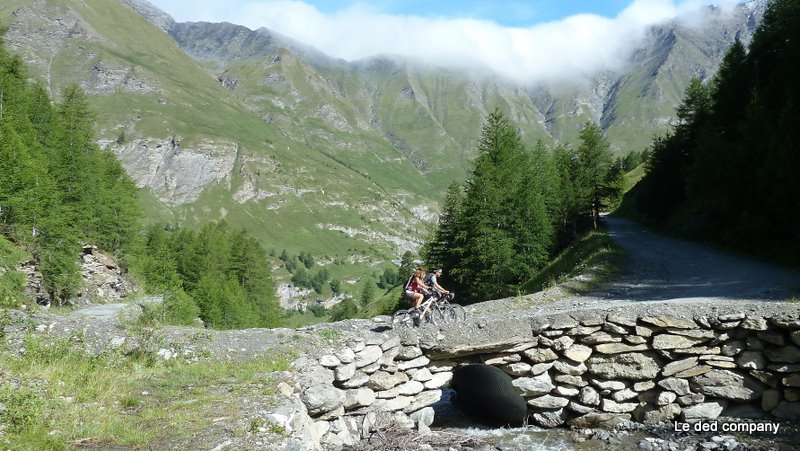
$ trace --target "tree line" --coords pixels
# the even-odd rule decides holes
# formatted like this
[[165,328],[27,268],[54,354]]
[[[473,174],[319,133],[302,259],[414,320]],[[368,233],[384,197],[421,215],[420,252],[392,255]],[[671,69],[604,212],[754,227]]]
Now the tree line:
[[200,317],[208,327],[225,328],[278,325],[280,312],[266,255],[260,243],[242,231],[232,231],[225,222],[208,224],[198,232],[159,225],[143,229],[141,225],[142,211],[138,203],[138,189],[111,151],[99,148],[95,133],[95,116],[83,91],[76,85],[67,86],[60,94],[60,100],[54,103],[45,87],[32,79],[20,57],[9,52],[0,38],[0,234],[31,254],[42,275],[43,288],[54,303],[66,303],[78,293],[82,284],[78,259],[82,244],[93,244],[117,257],[131,272],[139,276],[148,291],[165,293],[165,318],[168,322],[186,324]]
[[747,49],[737,40],[728,51],[716,75],[705,84],[697,79],[692,81],[677,112],[678,122],[669,133],[656,139],[651,146],[646,175],[635,189],[631,202],[650,222],[680,231],[691,236],[791,264],[800,263],[800,235],[796,232],[800,214],[800,84],[796,81],[800,68],[800,4],[795,0],[774,0],[768,4],[763,20]]
[[560,145],[551,150],[539,141],[532,147],[525,145],[518,129],[513,127],[501,111],[497,109],[487,116],[477,146],[477,154],[470,174],[465,182],[451,184],[444,201],[439,221],[431,239],[424,246],[423,257],[429,267],[445,267],[448,273],[447,287],[458,292],[461,300],[467,303],[512,295],[583,231],[595,227],[598,213],[610,203],[616,202],[622,192],[623,174],[621,164],[614,164],[608,141],[597,123],[589,122],[581,128],[577,149],[567,145]]

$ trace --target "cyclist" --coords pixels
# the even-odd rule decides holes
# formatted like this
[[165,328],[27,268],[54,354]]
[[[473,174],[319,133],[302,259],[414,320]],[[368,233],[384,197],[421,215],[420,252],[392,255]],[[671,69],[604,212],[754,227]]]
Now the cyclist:
[[430,290],[426,286],[424,282],[425,272],[423,268],[417,268],[413,274],[409,278],[404,287],[404,297],[411,302],[413,310],[414,308],[417,312],[425,297],[430,294]]
[[436,268],[431,272],[427,274],[424,278],[424,282],[426,286],[438,292],[439,294],[444,295],[448,293],[448,291],[438,283],[438,278],[442,276],[443,272],[443,268]]

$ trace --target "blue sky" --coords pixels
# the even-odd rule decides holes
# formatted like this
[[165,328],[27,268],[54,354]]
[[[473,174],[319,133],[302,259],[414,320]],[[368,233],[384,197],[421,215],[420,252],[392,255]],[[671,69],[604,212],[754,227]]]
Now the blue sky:
[[[149,0],[179,22],[196,21],[229,22],[255,29],[263,27],[314,47],[331,56],[351,61],[378,55],[399,56],[438,66],[487,69],[514,81],[529,83],[563,81],[567,79],[584,80],[600,71],[621,69],[628,62],[628,56],[650,27],[671,20],[684,20],[697,26],[703,25],[703,7],[713,0],[611,0],[601,1],[579,0],[372,0],[368,1],[296,0]],[[714,0],[724,13],[732,11],[737,0]]]

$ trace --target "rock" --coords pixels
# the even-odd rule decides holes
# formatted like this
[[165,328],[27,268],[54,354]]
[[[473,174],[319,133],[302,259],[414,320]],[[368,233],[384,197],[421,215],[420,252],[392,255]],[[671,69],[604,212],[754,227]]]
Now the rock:
[[360,351],[355,353],[354,363],[357,369],[371,364],[377,362],[382,355],[382,351],[380,347],[376,345],[365,346],[367,347]]
[[800,364],[769,364],[766,368],[770,371],[780,373],[793,373],[800,372]]
[[606,332],[613,333],[621,335],[626,335],[630,332],[625,328],[616,324],[607,322],[602,325],[602,330]]
[[733,369],[737,367],[736,363],[732,362],[711,360],[712,361],[707,361],[707,364],[713,367],[718,368],[729,369]]
[[780,392],[775,389],[769,389],[764,392],[761,399],[761,406],[764,411],[770,411],[774,409],[778,404],[780,400]]
[[351,410],[360,407],[370,406],[376,399],[375,392],[371,389],[364,387],[360,387],[362,388],[347,390],[344,405],[347,410]]
[[630,421],[632,415],[625,413],[621,414],[617,413],[597,412],[590,412],[586,414],[570,420],[570,424],[574,427],[579,428],[594,428],[611,429],[625,422]]
[[683,408],[682,413],[683,419],[688,422],[706,420],[713,420],[718,418],[728,404],[723,401],[714,401],[712,402],[706,402]]
[[567,416],[563,408],[554,411],[550,411],[536,412],[532,415],[534,421],[542,427],[549,428],[553,428],[562,425],[566,421]]
[[791,339],[794,344],[798,346],[800,346],[800,331],[793,331],[791,334]]
[[707,395],[729,400],[742,401],[752,401],[760,398],[764,390],[762,385],[757,381],[748,376],[739,374],[728,370],[716,369],[706,374],[692,378],[694,391]]
[[431,407],[426,407],[424,408],[409,414],[409,418],[415,421],[417,424],[427,426],[425,427],[430,427],[434,421],[435,417],[435,410]]
[[627,335],[623,337],[623,339],[626,343],[633,345],[640,345],[648,343],[646,338],[635,335]]
[[728,356],[734,356],[738,354],[743,351],[746,347],[745,342],[740,340],[736,340],[727,343],[723,345],[721,351],[723,355]]
[[792,402],[796,402],[800,401],[800,390],[787,388],[785,389],[784,390],[784,396],[786,400],[787,401]]
[[591,345],[595,345],[607,343],[617,343],[622,342],[622,338],[612,336],[605,332],[596,332],[588,336],[583,337],[580,342]]
[[484,360],[483,364],[495,366],[507,364],[515,362],[520,362],[521,358],[519,354],[513,353],[515,354],[496,354]]
[[640,318],[641,322],[658,327],[666,328],[689,329],[693,329],[697,327],[697,324],[692,320],[678,317],[671,315],[656,315],[654,316],[644,316]]
[[324,413],[332,411],[344,405],[346,396],[345,392],[332,386],[324,385],[314,385],[304,390],[301,395],[301,399],[306,406],[311,417],[318,416]]
[[411,404],[402,410],[407,413],[413,412],[434,404],[441,400],[442,396],[442,390],[435,389],[433,390],[423,391],[415,396],[412,400]]
[[526,374],[529,374],[531,369],[531,365],[527,363],[523,362],[515,362],[500,368],[508,374],[514,376],[522,376]]
[[426,366],[430,361],[427,357],[421,356],[412,360],[402,361],[397,362],[398,369],[401,371],[405,371],[412,368],[417,368]]
[[559,315],[550,319],[550,329],[570,329],[578,326],[578,321],[570,316],[568,315]]
[[352,362],[355,358],[355,354],[353,350],[349,347],[345,347],[345,348],[338,352],[335,356],[342,364],[347,364]]
[[627,387],[626,383],[620,381],[616,381],[610,380],[610,381],[595,379],[590,380],[593,385],[603,390],[622,390]]
[[590,406],[595,406],[599,405],[601,399],[599,394],[594,388],[586,386],[588,387],[584,387],[580,390],[579,399],[578,399],[582,404]]
[[638,393],[630,389],[625,389],[612,393],[612,399],[617,402],[621,402],[629,400],[637,397]]
[[554,369],[560,373],[565,374],[577,376],[582,374],[586,372],[587,368],[585,364],[581,363],[576,365],[572,365],[562,360],[554,362]]
[[400,346],[401,344],[400,337],[398,336],[394,336],[384,341],[380,345],[381,350],[385,352],[386,351]]
[[675,374],[675,377],[684,378],[688,378],[700,375],[705,374],[713,370],[712,366],[704,365],[698,365],[698,366],[684,370]]
[[671,376],[678,372],[691,368],[697,365],[698,359],[697,357],[691,357],[671,362],[664,366],[662,370],[662,375],[666,377]]
[[701,394],[691,393],[688,395],[681,396],[677,398],[679,405],[684,406],[694,405],[705,401],[705,396]]
[[713,331],[706,329],[684,329],[668,328],[663,331],[670,334],[700,339],[713,339],[718,337]]
[[756,337],[751,336],[746,338],[746,345],[748,349],[753,350],[763,351],[766,346],[766,342]]
[[535,376],[541,374],[550,369],[554,366],[555,360],[547,363],[540,363],[532,365],[530,369],[530,374]]
[[412,360],[423,355],[422,351],[419,347],[413,346],[401,346],[397,355],[397,359],[402,360]]
[[529,399],[527,400],[527,404],[530,406],[541,409],[556,409],[560,408],[565,407],[569,404],[569,400],[565,398],[549,395],[545,395],[540,397]]
[[555,351],[562,352],[571,347],[574,343],[574,339],[568,336],[562,336],[555,340],[552,347]]
[[428,368],[422,368],[418,369],[414,369],[407,371],[407,375],[409,375],[412,379],[423,383],[432,379],[433,375]]
[[524,377],[515,379],[510,383],[524,396],[529,396],[549,393],[555,386],[553,385],[551,377],[547,372],[534,377]]
[[408,381],[408,377],[404,372],[389,373],[382,371],[378,371],[370,376],[367,386],[375,390],[387,390],[407,381]]
[[567,335],[574,337],[579,336],[583,336],[590,335],[600,330],[602,328],[599,326],[581,326],[573,328],[567,331]]
[[561,396],[569,397],[573,397],[578,395],[580,391],[576,388],[561,386],[557,386],[554,390],[553,392]]
[[452,372],[456,365],[456,362],[451,361],[447,360],[443,361],[431,361],[426,367],[431,373],[446,372]]
[[647,345],[629,345],[621,343],[606,343],[595,346],[596,351],[602,354],[615,354],[633,352],[640,351],[644,351],[648,349]]
[[453,376],[453,372],[441,372],[439,373],[435,373],[430,380],[424,383],[425,389],[432,390],[440,388],[446,385],[452,380]]
[[793,374],[789,376],[782,379],[782,382],[785,386],[790,387],[800,387],[800,374]]
[[612,400],[603,398],[601,402],[601,408],[604,412],[617,413],[627,413],[632,412],[638,407],[638,403],[618,403]]
[[328,354],[320,357],[319,362],[323,367],[332,368],[337,366],[341,364],[341,362],[336,356]]
[[334,371],[334,380],[341,382],[348,380],[354,376],[356,371],[356,366],[352,363],[337,367]]
[[368,383],[370,379],[370,376],[360,371],[356,371],[353,377],[339,384],[344,388],[357,388],[362,386]]
[[623,312],[613,312],[609,313],[606,319],[607,321],[618,325],[625,326],[630,326],[632,327],[637,325],[637,319],[636,315]]
[[685,336],[668,334],[658,334],[653,337],[652,346],[655,349],[669,349],[686,348],[691,347],[703,341],[706,339],[689,337]]
[[775,325],[782,328],[787,329],[796,330],[800,329],[800,320],[796,312],[794,313],[783,313],[771,318],[770,321]]
[[762,383],[770,386],[774,388],[778,386],[779,380],[777,376],[771,373],[766,371],[756,370],[750,370],[749,373],[752,377]]
[[755,369],[760,370],[766,368],[767,362],[762,352],[758,351],[746,351],[742,352],[736,360],[736,362],[740,367],[748,369]]
[[412,396],[417,394],[423,391],[425,387],[421,382],[412,380],[394,387],[394,389],[399,395]]
[[636,383],[633,385],[633,389],[638,392],[641,392],[649,390],[655,387],[655,382],[653,381],[647,381],[645,382],[640,382]]
[[642,337],[647,338],[651,337],[653,333],[653,328],[645,326],[636,326],[635,329],[635,334]]
[[794,363],[800,362],[800,348],[790,345],[777,348],[769,349],[765,351],[765,354],[768,359],[773,362]]
[[743,329],[750,330],[762,331],[767,330],[768,326],[766,318],[761,317],[751,317],[747,316],[740,324],[739,327]]
[[776,346],[785,346],[785,339],[783,334],[777,331],[761,331],[757,333],[758,338]]
[[720,347],[713,347],[697,346],[699,347],[681,348],[677,348],[670,351],[679,354],[697,355],[716,354],[720,353]]
[[389,399],[379,399],[375,401],[373,405],[376,410],[392,411],[396,411],[401,410],[409,406],[412,401],[412,397],[408,396],[399,396]]
[[656,405],[661,406],[665,406],[674,402],[677,398],[677,394],[673,392],[668,391],[664,391],[659,394],[656,401]]
[[646,411],[642,417],[645,424],[653,424],[673,421],[682,411],[681,407],[676,404],[671,403],[662,406],[656,410]]
[[549,349],[534,348],[524,351],[524,355],[533,363],[541,363],[553,361],[557,360],[558,358],[557,354],[553,350]]
[[575,387],[583,387],[589,384],[588,382],[580,376],[576,376],[561,374],[554,375],[554,379],[557,383],[569,385]]
[[667,390],[675,393],[680,396],[690,395],[689,384],[688,380],[671,377],[672,378],[667,378],[657,382],[657,385]]
[[627,354],[619,354],[607,357],[593,356],[587,362],[588,372],[607,379],[616,379],[647,380],[654,379],[660,370],[660,366],[656,359],[646,354],[636,353],[629,353]]
[[586,414],[591,412],[595,412],[595,407],[591,407],[583,405],[574,401],[571,401],[567,408],[572,411],[582,415],[582,414]]

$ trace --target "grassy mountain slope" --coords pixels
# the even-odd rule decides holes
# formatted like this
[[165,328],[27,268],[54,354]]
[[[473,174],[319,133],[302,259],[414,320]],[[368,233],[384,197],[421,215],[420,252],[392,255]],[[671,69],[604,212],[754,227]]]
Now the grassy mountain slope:
[[354,275],[370,274],[419,244],[447,184],[466,175],[484,115],[497,105],[518,125],[526,141],[573,142],[581,125],[590,119],[601,122],[617,153],[645,148],[654,133],[665,129],[691,75],[708,75],[735,34],[749,35],[748,11],[742,9],[737,16],[715,20],[712,32],[702,32],[672,23],[653,31],[633,58],[630,72],[599,75],[587,85],[549,88],[519,86],[477,71],[467,72],[422,66],[407,59],[381,56],[355,62],[333,59],[299,43],[264,29],[253,31],[233,24],[177,24],[164,15],[143,10],[140,0],[11,0],[0,5],[0,21],[10,28],[6,40],[55,96],[66,85],[77,81],[89,95],[98,115],[100,141],[114,150],[140,187],[148,219],[198,226],[209,220],[225,219],[237,228],[245,227],[269,248],[311,252],[329,263],[334,276],[355,281]]

